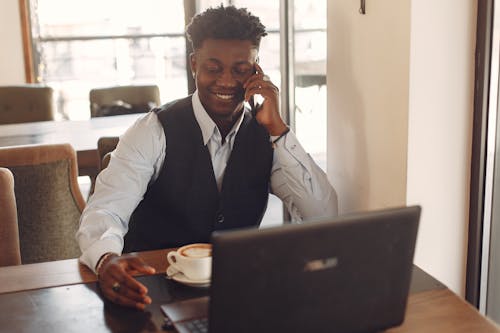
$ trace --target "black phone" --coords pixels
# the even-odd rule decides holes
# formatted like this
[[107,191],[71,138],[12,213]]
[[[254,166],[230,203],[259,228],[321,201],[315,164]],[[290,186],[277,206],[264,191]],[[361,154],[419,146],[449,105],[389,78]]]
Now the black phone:
[[249,103],[252,115],[254,116],[256,115],[256,111],[254,97],[255,96],[251,96],[248,102]]
[[[257,112],[259,109],[262,103],[262,100],[260,103],[256,101],[255,96],[256,95],[252,95],[249,100],[249,103],[251,110],[252,115],[255,117]],[[254,74],[257,74],[258,72],[256,68],[254,66]],[[259,59],[257,56],[256,63],[259,63]]]
[[251,112],[254,117],[255,117],[257,113],[260,109],[262,105],[263,99],[259,94],[257,97],[259,98],[255,98],[256,96],[254,95],[255,96],[251,96],[249,102],[251,108]]

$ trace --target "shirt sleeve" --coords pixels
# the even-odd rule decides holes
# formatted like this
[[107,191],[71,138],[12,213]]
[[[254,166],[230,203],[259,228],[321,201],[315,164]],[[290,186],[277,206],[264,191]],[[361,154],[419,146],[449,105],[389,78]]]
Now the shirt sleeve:
[[165,155],[165,134],[155,112],[151,112],[139,119],[121,136],[117,147],[112,153],[109,165],[96,178],[95,191],[89,200],[80,218],[80,227],[76,234],[76,238],[82,251],[80,261],[93,270],[101,256],[106,252],[122,253],[124,242],[124,236],[128,230],[128,223],[132,213],[142,199],[150,183],[155,180],[162,166]]
[[[337,195],[324,172],[314,161],[301,145],[294,133],[291,131],[274,143],[274,151],[273,164],[271,174],[271,192],[280,198],[287,208],[294,222],[301,222],[308,219],[330,216],[336,216],[338,213],[338,206]],[[271,141],[275,141],[277,137],[271,137]]]

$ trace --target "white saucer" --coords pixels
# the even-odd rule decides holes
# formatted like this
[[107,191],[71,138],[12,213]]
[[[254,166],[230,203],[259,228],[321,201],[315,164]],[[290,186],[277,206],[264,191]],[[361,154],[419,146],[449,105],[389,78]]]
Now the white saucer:
[[177,282],[181,283],[188,286],[202,288],[209,287],[210,285],[210,279],[204,280],[192,280],[186,277],[182,272],[178,271],[174,268],[171,266],[169,266],[166,271],[167,278],[172,279]]

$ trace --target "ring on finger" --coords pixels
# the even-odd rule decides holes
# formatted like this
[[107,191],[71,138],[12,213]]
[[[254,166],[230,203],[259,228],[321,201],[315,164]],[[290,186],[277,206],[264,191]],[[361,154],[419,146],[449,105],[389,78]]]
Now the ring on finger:
[[120,291],[121,287],[120,283],[118,282],[114,282],[112,285],[112,290],[117,293]]

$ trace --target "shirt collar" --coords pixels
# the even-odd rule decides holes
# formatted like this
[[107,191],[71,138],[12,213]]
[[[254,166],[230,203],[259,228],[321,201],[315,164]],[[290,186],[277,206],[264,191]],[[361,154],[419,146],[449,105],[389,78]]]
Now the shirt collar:
[[[218,133],[219,131],[214,121],[210,117],[204,108],[199,98],[197,89],[192,96],[192,102],[195,118],[198,123],[202,133],[204,145],[206,145],[210,139],[216,132]],[[227,136],[228,140],[237,133],[239,129],[244,118],[244,113],[248,111],[246,109],[242,112],[239,118],[235,123],[230,131]]]

